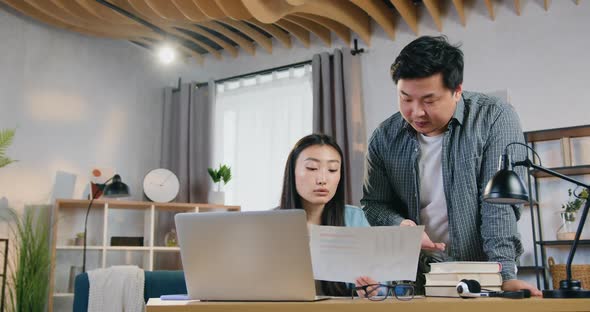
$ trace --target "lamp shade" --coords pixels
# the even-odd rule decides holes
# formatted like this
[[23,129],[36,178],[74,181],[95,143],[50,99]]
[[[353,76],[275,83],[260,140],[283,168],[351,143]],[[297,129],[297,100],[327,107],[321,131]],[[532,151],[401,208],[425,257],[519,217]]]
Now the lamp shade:
[[492,203],[505,204],[519,204],[528,202],[529,199],[528,194],[523,182],[517,174],[511,170],[503,169],[498,171],[488,183],[486,186],[483,196],[484,201]]
[[112,198],[129,196],[129,189],[127,185],[121,181],[121,179],[120,175],[116,174],[113,178],[111,183],[104,186],[103,192],[103,196]]

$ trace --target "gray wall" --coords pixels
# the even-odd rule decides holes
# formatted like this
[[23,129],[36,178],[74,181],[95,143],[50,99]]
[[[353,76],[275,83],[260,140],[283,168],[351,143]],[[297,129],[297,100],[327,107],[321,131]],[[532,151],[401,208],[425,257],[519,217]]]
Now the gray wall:
[[50,27],[30,20],[0,6],[0,128],[18,127],[15,140],[7,154],[19,162],[0,169],[0,198],[5,197],[11,206],[19,208],[25,203],[47,202],[51,198],[56,172],[60,171],[77,175],[74,193],[75,198],[82,198],[88,183],[89,169],[94,166],[116,168],[130,187],[134,198],[141,199],[141,181],[147,170],[159,165],[162,100],[162,87],[175,82],[180,66],[166,68],[158,64],[147,50],[127,42],[89,37]]

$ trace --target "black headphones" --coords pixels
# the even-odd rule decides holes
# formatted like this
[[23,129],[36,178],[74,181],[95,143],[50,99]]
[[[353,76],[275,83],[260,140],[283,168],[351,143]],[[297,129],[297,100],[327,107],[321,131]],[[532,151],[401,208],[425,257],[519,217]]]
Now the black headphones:
[[488,297],[500,297],[513,299],[517,299],[530,298],[532,293],[527,289],[523,289],[519,291],[491,291],[484,289],[482,289],[480,283],[476,280],[462,279],[456,287],[458,293],[460,297],[465,298]]

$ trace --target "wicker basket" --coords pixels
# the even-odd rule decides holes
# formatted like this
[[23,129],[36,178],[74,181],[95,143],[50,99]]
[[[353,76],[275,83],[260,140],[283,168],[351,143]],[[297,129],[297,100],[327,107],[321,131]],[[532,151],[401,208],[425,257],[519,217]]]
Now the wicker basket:
[[[590,264],[572,264],[571,267],[572,274],[572,278],[581,282],[581,287],[586,289],[590,288]],[[555,264],[553,257],[549,257],[548,260],[549,267],[552,278],[553,284],[553,289],[559,289],[559,281],[566,279],[566,264]]]

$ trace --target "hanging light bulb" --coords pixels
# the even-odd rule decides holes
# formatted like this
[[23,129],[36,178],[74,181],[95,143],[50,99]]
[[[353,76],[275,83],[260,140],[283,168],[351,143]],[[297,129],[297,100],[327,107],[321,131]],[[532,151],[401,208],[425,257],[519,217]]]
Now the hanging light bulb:
[[173,48],[169,45],[164,45],[158,49],[157,54],[160,60],[163,64],[169,64],[173,62],[174,61],[176,56],[176,52],[174,48]]

